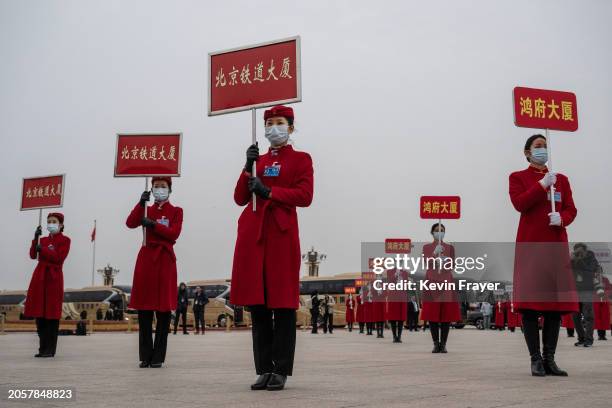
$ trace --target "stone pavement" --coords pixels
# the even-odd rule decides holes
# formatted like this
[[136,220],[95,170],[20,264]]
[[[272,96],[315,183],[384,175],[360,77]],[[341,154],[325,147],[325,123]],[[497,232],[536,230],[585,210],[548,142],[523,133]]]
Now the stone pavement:
[[[571,373],[568,378],[530,377],[528,357],[521,333],[485,331],[467,328],[451,331],[448,345],[449,353],[432,355],[429,332],[405,333],[403,344],[392,344],[388,330],[384,340],[339,330],[332,335],[313,335],[299,330],[294,376],[289,378],[286,390],[279,392],[251,391],[248,386],[255,378],[252,360],[250,332],[211,332],[203,336],[170,336],[166,367],[160,369],[138,369],[136,333],[98,333],[85,337],[60,337],[56,359],[33,359],[38,342],[34,333],[16,333],[0,336],[0,407],[128,407],[132,408],[181,407],[398,407],[602,407],[612,407],[612,341],[597,341],[593,349],[575,348],[562,330],[557,359],[559,365]],[[7,388],[75,387],[76,401],[7,401]]]

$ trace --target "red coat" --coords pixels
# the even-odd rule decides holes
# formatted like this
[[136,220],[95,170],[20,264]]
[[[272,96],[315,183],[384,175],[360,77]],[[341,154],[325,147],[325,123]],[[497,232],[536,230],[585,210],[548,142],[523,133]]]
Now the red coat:
[[361,296],[364,298],[363,309],[363,316],[364,322],[368,323],[375,322],[374,315],[374,306],[372,300],[373,298],[371,286],[363,286],[363,292]]
[[364,304],[362,304],[362,297],[363,296],[359,295],[356,298],[356,312],[355,314],[356,322],[361,323],[365,322],[364,311]]
[[[423,293],[423,302],[421,319],[425,321],[436,322],[454,322],[461,321],[461,313],[456,291],[452,290],[434,290],[436,291],[425,290]],[[432,282],[436,282],[441,283],[445,281],[450,282],[454,282],[452,271],[448,271],[443,269],[439,272],[436,268],[433,269],[429,268],[426,273],[426,279]],[[434,249],[438,244],[438,240],[423,246],[423,256],[426,258],[432,258]],[[444,249],[443,256],[455,259],[454,247],[442,241]],[[434,263],[430,261],[430,267]]]
[[[177,297],[177,275],[176,258],[173,247],[181,232],[183,220],[183,210],[167,202],[160,207],[156,203],[147,208],[147,217],[157,222],[154,227],[147,228],[146,237],[146,246],[142,247],[138,254],[134,272],[132,290],[130,300],[130,307],[137,310],[170,311],[176,309]],[[144,207],[137,204],[128,217],[126,223],[127,227],[133,229],[141,226],[141,220],[144,215]]]
[[[40,238],[40,250],[38,259],[38,263],[35,269],[30,282],[25,303],[24,315],[27,317],[53,319],[61,319],[64,293],[63,288],[63,264],[69,252],[71,240],[60,232],[59,233]],[[37,259],[37,253],[36,249],[37,241],[33,239],[30,249],[30,259]]]
[[507,322],[508,328],[510,328],[521,327],[522,323],[521,316],[515,308],[512,302],[508,302],[507,305]]
[[578,312],[578,301],[573,273],[571,269],[566,228],[571,224],[577,213],[568,179],[563,174],[557,174],[557,181],[555,185],[556,207],[562,218],[562,226],[549,226],[550,200],[548,199],[549,191],[545,191],[538,182],[548,170],[541,171],[531,166],[524,170],[512,173],[509,178],[509,193],[513,206],[521,213],[516,240],[514,268],[514,288],[513,299],[518,310],[558,311],[567,313]]
[[[237,305],[265,305],[269,308],[288,308],[297,309],[299,305],[299,274],[301,262],[298,222],[296,207],[309,207],[313,198],[313,170],[311,157],[307,153],[295,151],[292,146],[287,145],[279,149],[271,149],[259,158],[257,165],[257,174],[265,185],[271,188],[271,195],[269,200],[257,199],[256,213],[252,208],[252,195],[248,189],[248,175],[244,172],[240,175],[235,188],[234,199],[237,205],[246,206],[239,218],[232,273],[231,303]],[[281,167],[278,176],[268,176],[265,172],[265,168],[272,168],[276,164]]]
[[576,328],[575,327],[573,320],[573,314],[564,314],[562,317],[561,323],[561,327],[572,329]]
[[504,302],[499,301],[495,303],[495,326],[499,328],[505,326],[505,317],[504,312],[505,314],[506,303]]
[[600,297],[595,294],[593,302],[594,320],[594,329],[599,330],[607,330],[611,329],[610,306],[610,302],[609,300],[611,289],[612,288],[608,279],[604,277],[603,279],[603,283],[605,290],[604,296]]
[[347,323],[351,323],[355,321],[355,315],[354,311],[356,306],[356,301],[355,297],[351,297],[347,296],[345,303],[346,307],[346,314],[345,319]]
[[[386,320],[404,321],[407,320],[407,291],[393,291],[389,290],[387,293],[387,297]],[[397,282],[408,279],[408,275],[406,271],[389,270],[387,276],[387,282]]]

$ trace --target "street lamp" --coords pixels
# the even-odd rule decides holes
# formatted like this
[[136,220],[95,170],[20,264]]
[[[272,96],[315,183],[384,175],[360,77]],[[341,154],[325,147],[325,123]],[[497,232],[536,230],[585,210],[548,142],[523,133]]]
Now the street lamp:
[[108,264],[107,265],[107,266],[102,269],[98,269],[97,272],[98,274],[102,275],[103,279],[103,285],[106,286],[113,286],[114,282],[114,278],[119,272],[119,270],[114,268]]
[[319,266],[320,262],[326,259],[328,255],[320,253],[313,248],[315,247],[311,247],[311,250],[304,254],[302,254],[302,258],[308,266],[308,277],[318,277],[319,273]]

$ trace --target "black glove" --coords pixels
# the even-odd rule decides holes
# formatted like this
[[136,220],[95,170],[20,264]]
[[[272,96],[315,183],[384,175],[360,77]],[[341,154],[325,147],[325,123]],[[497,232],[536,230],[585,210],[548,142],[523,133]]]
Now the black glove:
[[38,226],[35,231],[35,234],[34,239],[37,240],[38,240],[38,239],[42,234],[42,227],[40,226]]
[[271,191],[271,189],[263,184],[261,180],[257,177],[250,177],[248,183],[249,191],[264,199],[268,199]]
[[246,172],[251,173],[252,171],[253,164],[259,159],[259,150],[257,142],[248,148],[246,152],[246,163],[244,169]]
[[139,204],[140,206],[144,207],[146,204],[150,199],[151,192],[149,191],[144,191],[141,196]]
[[156,222],[149,218],[145,217],[143,217],[141,221],[141,225],[144,227],[154,227],[156,223]]
[[36,251],[38,254],[41,250],[41,246],[42,245],[38,244],[36,246]]

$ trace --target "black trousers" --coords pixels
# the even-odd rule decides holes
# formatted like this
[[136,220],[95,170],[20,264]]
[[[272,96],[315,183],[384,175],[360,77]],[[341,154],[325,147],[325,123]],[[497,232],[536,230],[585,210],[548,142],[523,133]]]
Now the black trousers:
[[296,337],[296,311],[293,309],[269,309],[263,305],[257,305],[249,307],[251,314],[254,362],[257,374],[274,373],[288,376],[292,375],[294,360]]
[[408,315],[408,330],[411,331],[417,331],[418,329],[418,312],[409,312]]
[[579,312],[574,314],[572,316],[576,332],[578,336],[578,340],[583,342],[587,341],[591,343],[593,342],[593,337],[594,315],[593,306],[592,302],[579,302]]
[[39,354],[48,354],[55,355],[56,351],[59,325],[59,320],[57,319],[36,318],[37,333],[39,337]]
[[[167,347],[167,339],[169,331],[170,320],[171,316],[170,312],[165,312],[146,310],[138,310],[139,332],[139,357],[141,362],[160,363],[165,362],[166,351]],[[155,339],[153,341],[152,325],[154,312],[156,319]]]
[[450,322],[433,322],[429,321],[432,339],[434,344],[439,343],[443,345],[446,345],[449,333],[450,327]]
[[193,309],[194,315],[194,322],[196,333],[200,331],[200,327],[203,334],[205,330],[205,328],[204,315],[205,311],[204,307],[198,307]]
[[181,310],[177,309],[175,312],[174,327],[174,333],[176,334],[180,315],[182,318],[182,323],[183,333],[187,333],[186,318],[187,310],[185,309]]
[[[561,313],[553,311],[548,311],[522,310],[523,332],[532,361],[543,358],[550,360],[554,360],[554,356],[556,349],[559,335],[561,320]],[[540,353],[540,343],[539,316],[543,316],[542,341],[542,353]]]
[[330,334],[333,333],[333,314],[331,313],[325,313],[323,316],[323,329],[324,333],[330,332]]
[[402,332],[403,328],[403,321],[397,320],[393,320],[389,321],[394,339],[401,339]]
[[312,333],[318,333],[318,320],[319,316],[318,309],[311,309],[311,319]]
[[358,322],[359,328],[359,333],[364,333],[364,330],[365,322]]

